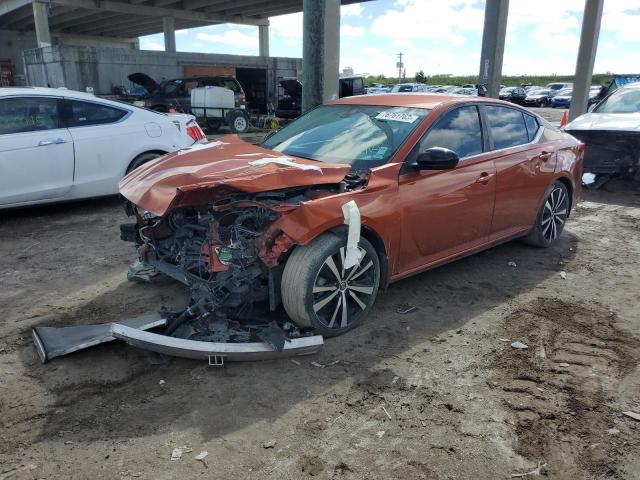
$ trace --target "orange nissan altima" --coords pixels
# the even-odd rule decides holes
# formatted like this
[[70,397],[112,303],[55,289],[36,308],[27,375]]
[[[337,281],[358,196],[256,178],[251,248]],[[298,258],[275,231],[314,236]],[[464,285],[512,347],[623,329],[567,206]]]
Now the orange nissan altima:
[[537,247],[548,247],[557,240],[579,195],[584,145],[526,109],[490,98],[420,94],[394,94],[345,98],[315,108],[269,137],[256,146],[232,135],[163,156],[136,169],[120,182],[120,191],[129,201],[129,210],[136,222],[122,226],[122,237],[136,244],[139,261],[130,267],[129,277],[148,280],[160,272],[188,285],[192,291],[189,308],[173,317],[164,334],[195,340],[215,339],[216,323],[225,318],[228,326],[254,320],[259,308],[281,310],[300,327],[310,327],[324,336],[338,335],[364,322],[379,289],[397,280],[518,237]]

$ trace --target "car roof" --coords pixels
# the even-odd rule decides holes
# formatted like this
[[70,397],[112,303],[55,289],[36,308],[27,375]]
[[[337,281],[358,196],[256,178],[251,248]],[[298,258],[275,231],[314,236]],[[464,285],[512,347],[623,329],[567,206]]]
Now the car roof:
[[88,93],[62,88],[32,87],[0,87],[0,98],[11,96],[42,96],[61,97],[88,101],[101,103],[123,109],[141,111],[145,110],[123,102],[114,101]]
[[31,87],[0,87],[0,96],[14,96],[18,95],[39,96],[61,96],[69,98],[76,98],[85,100],[90,99],[100,101],[109,101],[88,93],[71,90],[64,88]]
[[633,83],[629,83],[624,85],[617,90],[628,89],[640,89],[640,82],[635,82]]
[[473,102],[478,103],[499,103],[504,105],[514,107],[512,103],[507,102],[492,98],[488,98],[463,95],[446,95],[427,93],[394,93],[371,96],[358,95],[358,96],[346,97],[328,102],[328,104],[362,105],[408,107],[417,108],[432,109],[445,104],[452,104]]

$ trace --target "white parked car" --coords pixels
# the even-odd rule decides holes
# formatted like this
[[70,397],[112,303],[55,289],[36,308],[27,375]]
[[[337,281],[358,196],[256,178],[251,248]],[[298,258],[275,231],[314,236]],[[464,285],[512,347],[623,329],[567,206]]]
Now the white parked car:
[[119,182],[125,174],[146,162],[166,153],[175,151],[207,140],[192,115],[159,113],[119,102],[102,99],[88,94],[62,89],[24,87],[20,88],[0,88],[0,209],[116,194]]
[[584,159],[584,171],[598,175],[608,176],[621,175],[640,181],[640,83],[631,83],[617,89],[610,93],[588,113],[580,116],[565,126],[565,131],[585,143],[586,147]]

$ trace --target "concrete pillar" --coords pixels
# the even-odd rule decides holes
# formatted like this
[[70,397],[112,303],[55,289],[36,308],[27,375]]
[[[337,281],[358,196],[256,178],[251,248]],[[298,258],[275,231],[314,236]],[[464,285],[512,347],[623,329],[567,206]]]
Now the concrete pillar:
[[304,112],[322,103],[324,87],[324,68],[325,22],[326,0],[303,0],[303,65],[302,82],[303,86],[302,97],[302,111]]
[[37,44],[38,48],[52,45],[51,44],[51,36],[49,28],[48,13],[48,4],[34,1],[32,5],[33,7],[33,11]]
[[269,57],[269,25],[258,25],[259,33],[259,56],[264,57]]
[[175,22],[175,19],[172,17],[163,17],[164,44],[166,52],[176,52]]
[[569,122],[587,111],[589,97],[589,93],[596,54],[603,9],[603,4],[604,0],[586,0],[579,48],[576,65],[575,77],[569,115]]
[[324,31],[324,74],[323,97],[323,102],[338,98],[339,92],[339,72],[340,50],[340,0],[326,0]]
[[479,84],[487,86],[487,96],[497,98],[499,93],[504,52],[504,48],[507,24],[509,0],[486,0],[485,14],[480,66]]

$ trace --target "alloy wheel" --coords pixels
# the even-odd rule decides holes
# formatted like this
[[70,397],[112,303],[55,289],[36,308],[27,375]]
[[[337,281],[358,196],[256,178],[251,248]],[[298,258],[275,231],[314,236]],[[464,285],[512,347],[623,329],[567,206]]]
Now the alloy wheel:
[[319,269],[313,284],[313,310],[321,324],[330,329],[344,329],[353,321],[355,317],[366,309],[370,299],[377,289],[374,263],[364,248],[359,248],[362,256],[360,262],[351,268],[345,268],[345,247],[341,247],[339,251],[327,258]]
[[545,203],[543,211],[541,224],[542,228],[542,233],[545,239],[549,242],[554,241],[561,233],[567,217],[568,209],[568,196],[563,188],[557,187],[552,190]]

